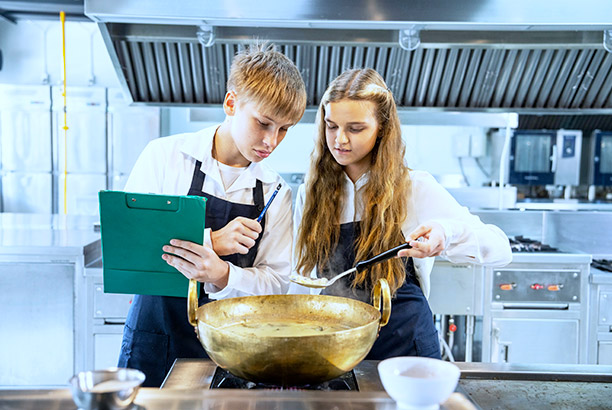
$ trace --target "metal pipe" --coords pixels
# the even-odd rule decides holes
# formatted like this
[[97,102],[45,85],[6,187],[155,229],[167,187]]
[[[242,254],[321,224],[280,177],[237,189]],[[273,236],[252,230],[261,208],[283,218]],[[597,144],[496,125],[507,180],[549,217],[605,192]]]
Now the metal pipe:
[[466,339],[465,350],[466,348],[465,355],[465,362],[472,362],[473,340],[474,336],[475,322],[475,316],[471,315],[466,315]]
[[500,169],[499,176],[499,197],[498,208],[499,210],[503,209],[503,200],[504,182],[505,178],[506,170],[505,164],[507,163],[509,153],[511,129],[510,126],[510,114],[508,117],[508,122],[505,128],[505,139],[504,144],[501,155],[499,169]]

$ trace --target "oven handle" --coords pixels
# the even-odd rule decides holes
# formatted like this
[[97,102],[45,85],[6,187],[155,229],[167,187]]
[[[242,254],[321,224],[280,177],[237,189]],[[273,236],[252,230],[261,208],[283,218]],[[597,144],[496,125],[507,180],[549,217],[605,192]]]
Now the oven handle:
[[532,309],[541,310],[569,310],[569,304],[565,303],[504,303],[502,305],[504,310]]
[[551,172],[556,172],[557,166],[557,147],[558,146],[554,145],[552,147],[552,154],[551,158],[552,162],[551,167]]

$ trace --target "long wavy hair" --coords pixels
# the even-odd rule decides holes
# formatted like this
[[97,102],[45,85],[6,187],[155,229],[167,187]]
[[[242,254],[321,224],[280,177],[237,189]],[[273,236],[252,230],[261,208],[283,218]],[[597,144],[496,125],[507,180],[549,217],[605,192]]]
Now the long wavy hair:
[[[401,227],[407,216],[410,187],[409,169],[405,163],[405,145],[401,137],[400,123],[395,102],[382,77],[370,68],[346,70],[331,83],[322,98],[317,114],[317,135],[306,182],[306,193],[303,216],[296,242],[297,271],[305,275],[316,267],[324,267],[329,261],[332,253],[338,243],[340,232],[340,217],[345,201],[344,181],[345,177],[343,167],[337,163],[327,146],[326,137],[325,110],[329,103],[343,100],[370,101],[375,104],[379,129],[376,142],[372,152],[368,178],[363,195],[363,215],[360,224],[360,233],[356,241],[356,261],[363,260],[405,242]],[[352,286],[363,286],[370,290],[379,278],[386,278],[394,295],[405,279],[405,260],[393,258],[355,276]]]

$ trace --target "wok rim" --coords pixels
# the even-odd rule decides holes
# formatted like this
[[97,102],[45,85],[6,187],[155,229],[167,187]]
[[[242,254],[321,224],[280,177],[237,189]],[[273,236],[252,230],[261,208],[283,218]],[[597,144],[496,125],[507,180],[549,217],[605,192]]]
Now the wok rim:
[[[267,295],[245,296],[227,299],[221,299],[210,302],[198,307],[196,311],[196,318],[198,325],[202,324],[206,327],[213,330],[223,332],[223,328],[211,324],[201,319],[200,311],[216,308],[214,305],[221,305],[230,300],[234,303],[240,303],[243,299],[251,300],[254,298],[267,298],[272,297],[276,298],[280,297],[303,298],[310,299],[314,297],[319,298],[332,299],[344,299],[350,301],[350,303],[357,303],[362,304],[364,308],[371,311],[377,315],[378,317],[358,326],[352,327],[348,329],[334,331],[333,334],[342,334],[362,329],[375,323],[380,323],[383,314],[373,306],[367,303],[361,301],[340,296],[326,295],[306,295],[302,294],[290,295]],[[259,336],[272,339],[277,338],[292,338],[295,336]],[[310,335],[306,336],[298,336],[302,339],[320,337],[324,335]]]

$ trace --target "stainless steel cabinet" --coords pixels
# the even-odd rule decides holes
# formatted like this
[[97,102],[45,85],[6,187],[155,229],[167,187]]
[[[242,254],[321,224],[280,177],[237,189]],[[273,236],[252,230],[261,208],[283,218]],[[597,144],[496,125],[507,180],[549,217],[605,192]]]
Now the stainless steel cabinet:
[[561,318],[553,312],[547,315],[538,314],[538,318],[534,318],[532,313],[521,314],[516,312],[510,317],[496,317],[492,323],[492,335],[491,362],[521,363],[549,363],[576,364],[580,363],[580,319]]
[[4,172],[2,175],[2,212],[37,213],[50,214],[52,211],[51,203],[52,195],[52,177],[51,173],[13,172]]
[[87,341],[86,366],[90,369],[101,369],[117,365],[122,339],[124,324],[134,295],[104,293],[102,271],[101,267],[92,267],[85,270],[85,274],[87,278],[87,291],[89,299],[87,313]]
[[0,267],[0,298],[0,315],[2,322],[0,329],[0,337],[2,348],[0,352],[0,386],[10,386],[36,385],[41,386],[65,386],[67,381],[74,373],[74,296],[73,285],[75,268],[73,264],[1,262]]
[[63,98],[61,94],[63,90],[59,87],[53,87],[52,93],[53,97],[53,137],[57,160],[55,170],[63,174],[66,162],[68,173],[94,173],[103,174],[107,173],[106,158],[107,153],[106,146],[106,92],[104,88],[69,88],[67,94],[67,116],[68,132],[64,139]]
[[[68,214],[97,215],[97,192],[103,189],[122,189],[136,160],[148,142],[160,136],[160,110],[156,107],[130,107],[123,97],[120,90],[91,87],[68,87],[67,92],[67,132],[64,136],[64,101],[61,87],[0,85],[0,190],[2,199],[0,210],[5,212],[54,213],[63,213],[65,201]],[[64,179],[66,179],[66,199],[64,200]],[[65,169],[68,177],[64,177]]]
[[50,86],[24,86],[0,85],[0,171],[2,195],[2,212],[22,212],[51,213],[52,185],[51,174],[52,170],[51,108]]
[[[67,174],[67,193],[66,197],[67,209],[68,214],[89,215],[94,215],[98,214],[98,192],[107,188],[106,174]],[[64,201],[63,188],[58,193],[58,208],[60,213],[63,212]],[[63,187],[64,179],[64,174],[57,177],[59,187]]]
[[119,89],[108,89],[108,132],[110,184],[110,189],[122,189],[132,168],[140,154],[149,141],[160,136],[160,112],[158,107],[130,107]]
[[590,303],[590,333],[592,336],[589,348],[589,363],[612,365],[612,273],[603,271],[596,269],[592,269],[591,274],[591,285],[590,290],[591,294]]
[[482,316],[484,307],[484,269],[480,266],[469,264],[454,264],[447,261],[440,260],[436,260],[430,278],[431,288],[428,301],[434,314],[449,315],[475,315]]

